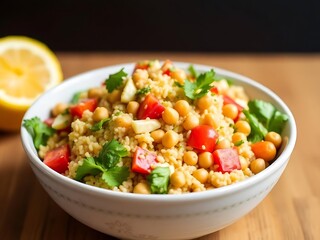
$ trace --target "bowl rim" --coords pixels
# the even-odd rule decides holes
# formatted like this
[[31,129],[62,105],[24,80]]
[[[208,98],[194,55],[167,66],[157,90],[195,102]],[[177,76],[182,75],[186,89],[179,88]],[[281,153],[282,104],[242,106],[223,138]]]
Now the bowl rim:
[[[289,128],[290,137],[286,146],[276,161],[275,161],[263,171],[242,181],[230,185],[201,192],[197,192],[181,194],[136,194],[132,193],[118,192],[89,185],[83,183],[67,177],[56,172],[42,163],[35,150],[32,139],[26,129],[21,125],[20,134],[21,132],[21,140],[23,147],[29,158],[29,163],[33,165],[48,177],[57,182],[78,191],[85,191],[91,194],[113,198],[119,198],[132,201],[159,202],[185,202],[209,199],[210,198],[219,198],[223,196],[233,194],[266,179],[283,165],[287,164],[295,146],[297,136],[297,132],[295,120],[293,114],[281,98],[268,88],[250,78],[240,74],[227,70],[218,67],[200,64],[172,61],[175,66],[186,70],[191,64],[199,71],[206,71],[213,69],[219,75],[234,79],[237,83],[242,83],[250,85],[262,91],[280,105],[284,112],[288,115],[289,119],[287,123]],[[47,91],[38,98],[27,111],[22,120],[35,116],[32,112],[36,105],[49,94],[60,90],[60,88],[67,88],[75,84],[79,79],[84,78],[88,75],[97,74],[98,72],[105,71],[107,77],[110,73],[111,69],[123,68],[133,69],[135,63],[125,63],[121,64],[106,66],[81,73],[64,80],[63,82]]]

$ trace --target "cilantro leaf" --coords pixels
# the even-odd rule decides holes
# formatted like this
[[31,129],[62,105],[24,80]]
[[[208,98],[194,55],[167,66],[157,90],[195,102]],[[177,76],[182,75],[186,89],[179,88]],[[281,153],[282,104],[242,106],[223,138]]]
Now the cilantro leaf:
[[106,80],[105,81],[106,87],[109,93],[110,93],[114,90],[120,87],[123,83],[123,77],[126,77],[127,75],[128,74],[123,71],[124,69],[123,67],[119,72],[112,74],[110,74],[108,79]]
[[142,88],[138,90],[137,89],[136,95],[141,95],[139,96],[143,95],[147,95],[151,90],[151,87],[149,86]]
[[127,179],[129,175],[129,171],[128,167],[123,167],[125,166],[119,167],[115,165],[120,161],[121,157],[127,156],[128,154],[127,150],[117,141],[113,139],[109,142],[105,144],[100,152],[98,157],[89,157],[84,159],[82,165],[78,166],[75,179],[79,181],[83,179],[87,175],[97,175],[102,173],[101,177],[110,187],[119,186],[123,181]]
[[116,140],[114,139],[109,142],[105,144],[100,152],[98,157],[97,159],[97,163],[101,164],[103,167],[108,169],[114,167],[120,161],[121,157],[123,157],[128,156],[128,152],[126,148]]
[[72,98],[70,102],[71,104],[75,104],[79,103],[80,97],[82,93],[81,91],[76,93],[75,93]]
[[269,124],[269,131],[273,131],[279,133],[281,133],[285,125],[285,124],[288,120],[288,116],[284,114],[277,110],[276,110]]
[[199,76],[199,72],[195,69],[193,65],[191,64],[188,68],[188,70],[190,74],[193,78],[197,78]]
[[96,175],[104,171],[104,169],[100,166],[95,163],[95,159],[93,157],[89,157],[83,160],[83,164],[79,166],[76,172],[76,176],[75,179],[79,181],[84,177],[87,175]]
[[209,71],[201,74],[200,74],[194,82],[192,82],[187,79],[185,80],[184,89],[185,95],[189,98],[194,100],[195,99],[200,98],[205,95],[207,94],[207,92],[212,88],[211,83],[215,81],[214,78],[215,73],[213,69]]
[[111,168],[107,171],[104,171],[102,175],[102,179],[111,187],[119,186],[121,183],[127,179],[130,173],[128,167],[116,167],[118,166]]
[[252,100],[248,102],[249,110],[245,110],[243,111],[248,120],[251,127],[251,132],[247,139],[253,142],[257,142],[263,140],[266,134],[271,131],[274,131],[281,134],[286,122],[288,119],[287,115],[284,114],[277,110],[275,106],[270,103],[266,102],[262,100]]
[[110,121],[110,118],[105,118],[107,119],[103,119],[97,123],[96,123],[89,129],[92,131],[96,131],[101,130],[104,124]]
[[254,143],[263,140],[265,135],[268,133],[268,130],[261,124],[256,116],[252,114],[247,110],[243,110],[243,112],[248,120],[249,124],[250,124],[251,130],[249,137],[248,135],[248,140]]
[[160,194],[164,194],[168,193],[168,188],[170,175],[170,171],[169,167],[156,167],[147,177],[147,179],[150,184],[151,192],[153,193]]
[[34,144],[35,147],[38,151],[40,146],[41,145],[46,145],[48,138],[54,134],[55,132],[55,130],[47,125],[41,121],[39,117],[34,117],[30,119],[26,119],[23,121],[23,125],[27,130],[32,137]]

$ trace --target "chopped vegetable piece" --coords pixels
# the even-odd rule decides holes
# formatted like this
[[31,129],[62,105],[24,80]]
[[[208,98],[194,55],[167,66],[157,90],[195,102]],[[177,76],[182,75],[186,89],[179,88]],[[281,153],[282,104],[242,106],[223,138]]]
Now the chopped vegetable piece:
[[72,121],[72,118],[70,114],[59,114],[54,120],[52,124],[52,128],[57,130],[61,130],[65,129],[69,127]]
[[251,145],[251,148],[254,153],[256,158],[261,158],[265,160],[266,161],[270,161],[274,159],[276,155],[276,148],[272,142],[266,141],[259,141],[261,142],[257,142]]
[[170,171],[169,167],[156,167],[147,177],[147,179],[150,185],[151,191],[152,193],[157,194],[164,194],[168,193],[168,188],[170,177]]
[[211,93],[215,94],[219,94],[219,89],[216,87],[212,87],[210,90]]
[[49,137],[53,135],[55,132],[55,130],[50,127],[45,123],[41,121],[39,117],[34,117],[30,119],[26,119],[23,121],[23,125],[27,130],[32,137],[34,145],[37,150],[39,150],[40,145],[41,145],[45,146]]
[[135,66],[134,71],[138,69],[147,70],[148,69],[150,64],[146,61],[142,61],[144,62],[138,62]]
[[122,86],[123,82],[123,78],[127,76],[127,73],[124,72],[124,68],[122,68],[119,72],[112,74],[110,74],[108,79],[106,80],[105,81],[106,87],[109,93],[110,93],[114,90]]
[[212,88],[211,84],[215,81],[214,78],[215,73],[212,68],[212,70],[209,71],[199,75],[195,81],[193,82],[192,82],[187,79],[185,80],[184,89],[185,95],[189,98],[194,100],[202,97],[207,94],[210,89]]
[[171,70],[169,67],[168,69],[167,69],[164,71],[163,72],[164,75],[171,76],[172,71]]
[[92,112],[95,110],[98,104],[98,103],[97,99],[93,98],[89,99],[85,99],[81,100],[78,104],[71,106],[69,110],[71,115],[74,117],[76,116],[80,118],[82,117],[84,111],[87,110],[91,111]]
[[132,122],[132,127],[135,133],[137,134],[151,132],[155,130],[160,128],[161,127],[161,123],[158,120],[154,119],[147,119],[145,120],[136,120]]
[[55,171],[59,173],[64,173],[68,168],[69,160],[70,156],[70,152],[69,145],[67,144],[61,146],[48,151],[45,155],[43,162],[49,167]]
[[160,118],[162,113],[165,109],[164,106],[161,105],[157,98],[155,98],[152,94],[148,94],[145,98],[141,103],[138,110],[137,114],[137,118],[140,119],[144,119],[148,118],[152,119],[156,119]]
[[214,163],[218,165],[218,167],[217,171],[219,171],[223,173],[230,172],[231,172],[234,170],[240,170],[241,168],[239,157],[237,150],[232,148],[228,148],[224,149],[218,149],[213,152],[214,162]]
[[157,162],[157,155],[154,153],[144,149],[138,146],[134,154],[132,164],[132,171],[139,173],[145,174],[149,174],[151,171],[151,167],[155,165]]
[[218,134],[213,127],[206,125],[199,125],[191,130],[191,134],[190,135],[187,143],[188,145],[201,151],[204,151],[211,152],[215,149],[216,143],[218,139]]
[[131,77],[127,81],[125,86],[122,92],[121,97],[121,102],[123,103],[127,103],[134,100],[137,90],[135,85]]

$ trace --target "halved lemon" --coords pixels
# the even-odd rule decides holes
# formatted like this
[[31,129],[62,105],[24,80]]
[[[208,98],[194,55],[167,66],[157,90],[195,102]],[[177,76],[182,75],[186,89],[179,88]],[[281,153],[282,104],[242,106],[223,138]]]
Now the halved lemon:
[[55,54],[44,44],[34,39],[22,36],[7,36],[9,37],[0,38],[0,130],[13,131],[18,130],[20,127],[22,118],[25,112],[32,103],[45,91],[61,82],[63,78],[60,64]]

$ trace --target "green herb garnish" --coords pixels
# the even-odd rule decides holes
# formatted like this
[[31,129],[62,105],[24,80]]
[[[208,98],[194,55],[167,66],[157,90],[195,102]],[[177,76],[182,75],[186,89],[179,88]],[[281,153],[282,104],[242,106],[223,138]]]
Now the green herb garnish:
[[87,175],[95,175],[102,174],[102,179],[111,187],[119,186],[120,184],[128,178],[129,174],[129,168],[124,166],[120,167],[116,166],[122,158],[128,156],[128,152],[125,147],[116,140],[113,139],[109,142],[104,144],[102,149],[100,152],[98,157],[88,157],[83,160],[83,164],[79,166],[77,170],[75,179],[79,181],[83,179]]
[[270,103],[260,100],[253,100],[248,103],[249,110],[242,110],[248,120],[251,128],[251,132],[247,139],[253,142],[257,142],[263,140],[265,136],[268,132],[273,131],[281,134],[282,131],[288,119],[288,116],[282,113],[274,106]]
[[138,90],[137,89],[136,95],[141,96],[146,95],[151,91],[151,87],[149,86],[142,88]]
[[119,72],[112,74],[110,74],[108,79],[106,80],[105,81],[106,87],[109,93],[110,93],[114,90],[122,86],[123,82],[123,77],[126,77],[127,75],[128,74],[123,71],[124,69],[123,67]]
[[185,83],[183,87],[184,89],[185,95],[189,98],[194,100],[195,99],[201,98],[202,96],[206,95],[208,91],[212,88],[211,84],[215,81],[214,78],[215,73],[213,69],[209,71],[201,74],[200,74],[194,82],[192,82],[187,79],[186,78]]
[[83,92],[78,92],[74,94],[70,102],[71,104],[75,104],[79,103],[80,97],[82,93]]
[[106,119],[101,120],[93,125],[90,129],[92,131],[97,131],[102,129],[104,124],[109,122],[110,120],[110,118],[106,118]]
[[150,185],[151,191],[152,193],[159,194],[164,194],[168,193],[168,188],[170,175],[170,171],[169,167],[156,167],[147,177],[147,179]]
[[235,144],[234,142],[234,146],[238,146],[237,147],[242,145],[244,142],[243,140],[241,140],[237,141]]
[[191,77],[196,78],[199,76],[199,72],[195,69],[193,65],[190,65],[188,68],[189,74],[190,72]]
[[27,130],[32,137],[34,145],[37,150],[39,150],[40,145],[41,145],[45,146],[49,137],[53,135],[55,132],[55,130],[47,125],[41,121],[39,117],[32,117],[34,118],[24,120],[23,123],[23,125]]

